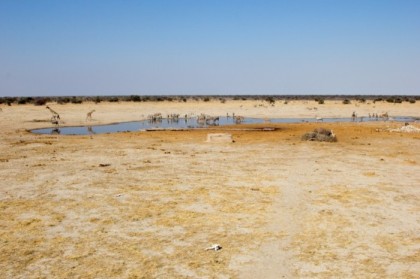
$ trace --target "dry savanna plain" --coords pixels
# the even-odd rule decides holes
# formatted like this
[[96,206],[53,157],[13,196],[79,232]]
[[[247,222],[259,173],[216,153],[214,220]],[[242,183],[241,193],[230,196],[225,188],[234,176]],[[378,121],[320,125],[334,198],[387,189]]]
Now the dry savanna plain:
[[[44,106],[24,105],[1,105],[0,117],[0,278],[420,278],[420,133],[398,131],[405,123],[384,120],[343,123],[282,123],[243,124],[182,131],[142,131],[88,135],[41,135],[30,133],[30,128],[51,127],[50,113]],[[152,113],[206,114],[217,116],[232,114],[270,119],[284,117],[350,117],[354,110],[359,116],[387,112],[391,116],[420,116],[420,102],[395,104],[385,102],[345,103],[328,99],[323,105],[313,101],[276,102],[273,106],[263,101],[245,100],[179,102],[135,102],[66,104],[48,103],[61,116],[62,126],[103,124],[143,119]],[[301,135],[319,127],[333,129],[338,142],[301,141]],[[227,133],[232,135],[233,142],[220,141],[207,142],[208,133]],[[87,123],[85,113],[94,109],[92,120]],[[221,250],[206,250],[214,244],[221,245]],[[420,128],[420,123],[414,121],[413,128]],[[277,128],[260,130],[251,128]]]

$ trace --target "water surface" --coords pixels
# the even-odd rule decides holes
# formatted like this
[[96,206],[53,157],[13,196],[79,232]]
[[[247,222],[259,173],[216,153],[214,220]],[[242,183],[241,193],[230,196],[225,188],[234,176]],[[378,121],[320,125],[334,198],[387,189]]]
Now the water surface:
[[[207,128],[216,126],[233,125],[238,125],[238,127],[243,124],[256,124],[268,122],[273,123],[291,123],[314,122],[324,122],[328,123],[345,122],[352,122],[353,118],[324,118],[321,120],[313,118],[274,118],[270,119],[254,118],[245,118],[242,124],[236,124],[232,117],[220,117],[218,122],[213,124],[199,123],[196,118],[186,119],[181,118],[176,121],[169,119],[164,119],[152,122],[148,120],[114,123],[116,124],[84,126],[64,127],[53,127],[30,130],[34,133],[39,134],[52,134],[75,135],[85,135],[111,133],[137,131],[159,129],[190,129]],[[409,117],[401,116],[403,117],[393,117],[393,121],[404,122],[412,122],[416,119]],[[362,121],[359,117],[356,121],[370,122],[371,121],[379,121],[375,118],[369,118],[365,117]]]

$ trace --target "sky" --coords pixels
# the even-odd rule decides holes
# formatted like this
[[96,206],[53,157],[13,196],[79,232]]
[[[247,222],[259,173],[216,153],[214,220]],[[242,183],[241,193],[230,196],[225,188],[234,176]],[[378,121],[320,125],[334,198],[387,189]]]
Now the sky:
[[232,0],[153,0],[146,1],[72,0],[0,0],[0,96],[151,95],[258,95],[333,94],[420,95],[420,1],[414,0]]

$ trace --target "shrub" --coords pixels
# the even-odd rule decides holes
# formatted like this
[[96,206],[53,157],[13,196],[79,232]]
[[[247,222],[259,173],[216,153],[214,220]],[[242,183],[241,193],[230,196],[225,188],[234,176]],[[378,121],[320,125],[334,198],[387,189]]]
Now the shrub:
[[21,97],[23,98],[19,98],[18,103],[19,104],[24,104],[29,103],[33,101],[33,98],[31,97]]
[[318,104],[324,104],[324,100],[323,99],[319,99],[318,102]]
[[416,104],[416,100],[414,99],[410,99],[409,102],[410,103],[414,104],[415,102]]
[[43,98],[37,98],[34,103],[35,106],[42,106],[46,104],[47,103],[47,99]]
[[344,99],[343,102],[343,104],[350,104],[351,103],[350,100],[346,99]]
[[274,105],[275,104],[275,100],[274,97],[270,97],[272,96],[268,97],[265,99],[269,104]]
[[82,99],[74,97],[71,99],[71,103],[76,104],[81,104],[83,102]]
[[129,100],[135,102],[141,102],[141,97],[137,95],[133,95],[131,96],[130,96]]
[[203,102],[209,102],[210,100],[210,98],[209,97],[205,97],[203,100],[205,101]]
[[70,98],[66,97],[62,97],[58,99],[57,102],[59,104],[65,104],[70,102],[71,101]]

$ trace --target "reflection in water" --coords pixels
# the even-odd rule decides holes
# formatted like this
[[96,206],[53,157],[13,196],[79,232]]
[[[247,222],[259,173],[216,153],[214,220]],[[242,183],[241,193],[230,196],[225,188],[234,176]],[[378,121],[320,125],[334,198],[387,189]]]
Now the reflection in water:
[[94,132],[92,126],[87,126],[87,130],[89,135],[92,135],[96,133]]
[[[127,122],[117,123],[105,125],[89,126],[67,127],[61,127],[37,129],[32,130],[33,133],[42,134],[82,135],[88,135],[120,132],[161,129],[184,129],[205,128],[217,126],[243,124],[260,124],[269,122],[274,123],[289,123],[312,122],[319,121],[315,118],[274,118],[270,119],[254,118],[250,118],[238,116],[227,116],[225,117],[209,117],[203,118],[197,117],[185,118],[182,122],[182,118],[178,119],[160,119],[158,118],[141,121]],[[349,117],[350,118],[323,118],[323,122],[351,122],[353,118]],[[412,122],[416,120],[414,117],[393,117],[393,121],[406,122]],[[362,122],[369,121],[374,121],[375,119],[364,118]]]

